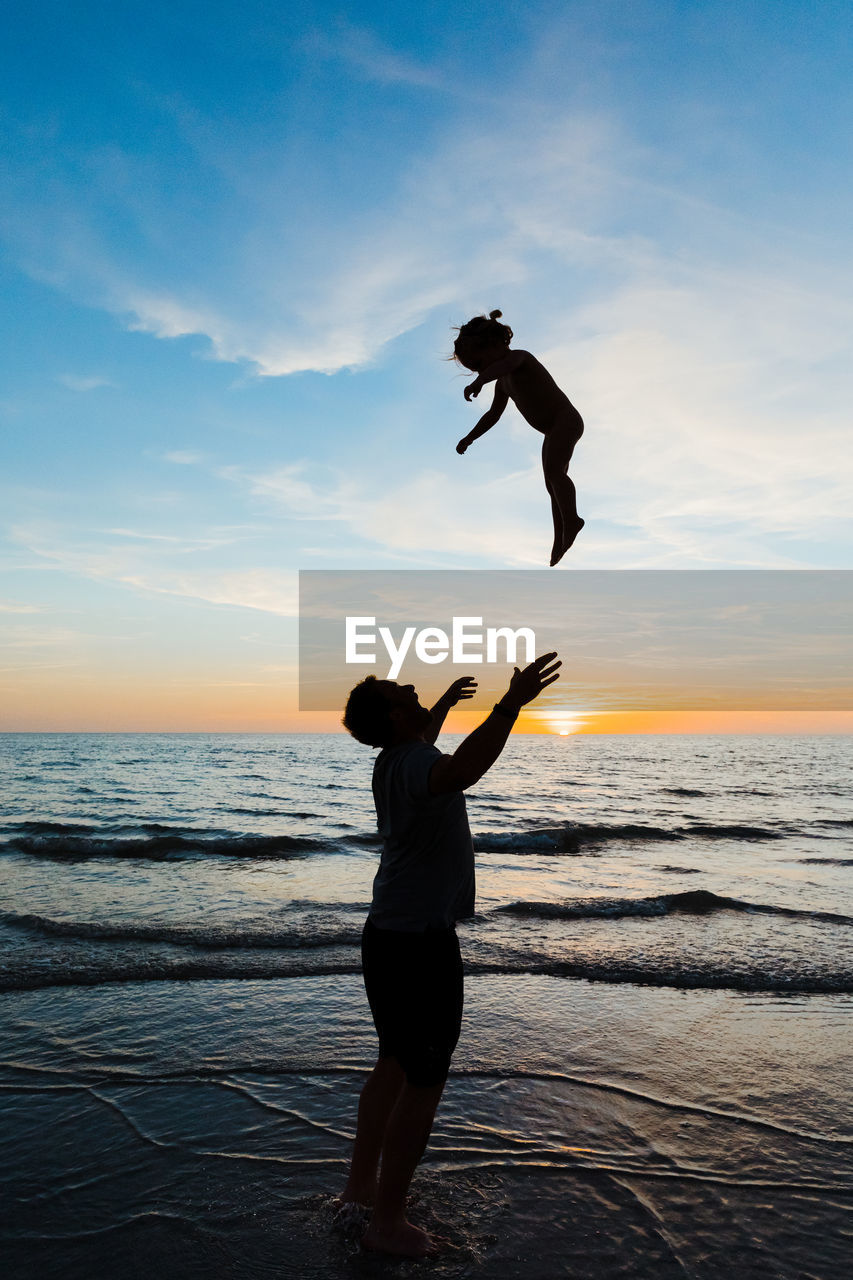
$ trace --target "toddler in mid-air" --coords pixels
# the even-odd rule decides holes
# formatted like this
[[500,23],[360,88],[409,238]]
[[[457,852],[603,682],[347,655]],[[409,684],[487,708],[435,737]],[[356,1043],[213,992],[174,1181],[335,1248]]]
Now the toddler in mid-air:
[[479,316],[460,327],[454,346],[454,354],[459,363],[479,376],[464,388],[465,401],[477,396],[487,382],[496,383],[492,405],[475,426],[456,446],[458,453],[464,454],[468,447],[499,420],[510,398],[530,425],[543,434],[542,463],[546,487],[551,499],[554,533],[550,564],[555,566],[574,542],[585,522],[578,516],[575,487],[567,472],[574,448],[583,433],[584,425],[580,414],[541,363],[530,352],[509,349],[513,330],[499,322],[502,312],[495,309],[489,317]]

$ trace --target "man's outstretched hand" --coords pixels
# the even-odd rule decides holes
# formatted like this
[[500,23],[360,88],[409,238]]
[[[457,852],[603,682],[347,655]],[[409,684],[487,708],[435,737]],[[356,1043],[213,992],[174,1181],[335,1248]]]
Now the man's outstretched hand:
[[[458,746],[452,755],[443,756],[434,763],[429,778],[430,793],[435,795],[464,790],[473,785],[483,776],[499,756],[510,734],[515,717],[492,713]],[[536,698],[544,688],[558,678],[560,663],[555,652],[549,652],[539,657],[521,672],[516,668],[507,692],[500,701],[507,710],[518,711],[522,706]],[[469,696],[474,680],[470,677],[464,677],[453,684],[444,699],[454,690],[461,690],[460,697]],[[425,741],[435,741],[429,729],[425,733]]]
[[464,454],[469,446],[470,442],[467,436],[459,441],[456,447],[457,453],[461,455]]
[[472,698],[477,688],[477,683],[474,677],[464,676],[455,680],[443,695],[441,701],[445,702],[450,706],[455,706],[459,701]]
[[524,669],[520,670],[516,667],[507,692],[501,701],[517,710],[535,699],[544,689],[558,678],[561,661],[557,657],[556,650],[540,656]]

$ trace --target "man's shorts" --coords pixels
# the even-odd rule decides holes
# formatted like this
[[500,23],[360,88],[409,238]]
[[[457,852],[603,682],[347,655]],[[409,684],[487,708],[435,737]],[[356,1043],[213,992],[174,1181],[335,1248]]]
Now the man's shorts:
[[401,1064],[409,1083],[417,1087],[430,1087],[444,1082],[460,1034],[463,1005],[463,972],[456,929],[430,929],[425,932],[396,931],[377,927],[368,917],[362,935],[362,957],[365,988],[379,1039],[379,1056],[391,1056]]

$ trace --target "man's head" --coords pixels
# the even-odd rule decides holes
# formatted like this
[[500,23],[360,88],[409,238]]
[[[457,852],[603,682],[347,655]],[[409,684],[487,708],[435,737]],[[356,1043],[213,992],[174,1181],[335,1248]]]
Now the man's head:
[[419,738],[432,719],[430,711],[421,705],[413,685],[400,685],[395,682],[368,676],[353,689],[348,698],[343,718],[344,727],[359,741],[374,747],[385,747],[401,742]]

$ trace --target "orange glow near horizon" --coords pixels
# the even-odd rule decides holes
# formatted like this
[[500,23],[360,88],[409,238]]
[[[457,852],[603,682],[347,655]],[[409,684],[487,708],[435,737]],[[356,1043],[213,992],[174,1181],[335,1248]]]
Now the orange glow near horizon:
[[[79,672],[50,680],[44,671],[1,689],[0,732],[343,732],[338,711],[298,712],[293,682],[252,679],[249,672],[231,672],[228,679],[215,679],[197,672],[173,673],[167,681],[160,672],[137,673],[132,680],[121,672],[101,673]],[[853,733],[853,711],[804,710],[694,711],[680,709],[610,713],[550,710],[543,713],[522,713],[515,732],[567,737],[602,734]],[[482,722],[491,704],[479,697],[452,710],[445,726],[449,733],[467,733]]]
[[[853,734],[853,711],[711,711],[663,710],[609,713],[586,713],[583,718],[555,715],[542,720],[522,713],[518,722],[516,732],[539,735],[569,737],[608,734],[620,735],[645,734],[752,734],[768,733],[797,734],[824,733]],[[452,732],[468,732],[480,722],[482,716],[467,711],[448,718],[447,729]]]

